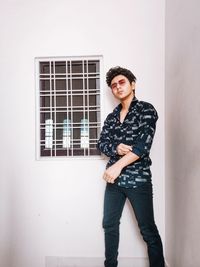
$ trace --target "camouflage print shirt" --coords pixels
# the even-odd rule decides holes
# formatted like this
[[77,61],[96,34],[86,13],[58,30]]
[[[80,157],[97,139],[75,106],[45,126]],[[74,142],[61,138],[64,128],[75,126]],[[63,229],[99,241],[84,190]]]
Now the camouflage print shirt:
[[117,161],[123,156],[118,155],[116,150],[117,146],[121,143],[132,146],[132,152],[139,156],[139,159],[136,161],[123,168],[122,172],[119,176],[115,181],[118,185],[123,187],[130,188],[135,188],[140,185],[146,182],[151,182],[151,173],[150,168],[151,164],[151,160],[149,156],[152,143],[155,132],[156,126],[156,122],[158,118],[157,112],[152,104],[143,101],[139,101],[135,96],[130,105],[129,110],[122,124],[120,121],[120,112],[122,107],[120,103],[107,117],[104,123],[97,146],[100,151],[104,154],[110,158],[106,166],[106,169]]

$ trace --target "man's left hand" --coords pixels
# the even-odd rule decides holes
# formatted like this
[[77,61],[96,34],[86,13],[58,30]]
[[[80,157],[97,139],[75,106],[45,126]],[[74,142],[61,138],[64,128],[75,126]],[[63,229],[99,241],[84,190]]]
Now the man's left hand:
[[107,182],[110,183],[114,183],[115,179],[119,176],[122,170],[116,163],[114,164],[107,169],[105,171],[103,175],[103,179]]

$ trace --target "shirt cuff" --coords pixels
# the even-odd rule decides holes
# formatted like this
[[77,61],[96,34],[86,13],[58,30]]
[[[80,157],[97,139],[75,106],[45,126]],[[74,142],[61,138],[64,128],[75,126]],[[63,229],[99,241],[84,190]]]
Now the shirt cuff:
[[113,144],[111,150],[112,148],[112,153],[113,155],[117,155],[117,146],[120,144],[117,143],[115,143]]
[[143,153],[140,149],[136,147],[132,147],[132,152],[137,155],[137,156],[142,157]]

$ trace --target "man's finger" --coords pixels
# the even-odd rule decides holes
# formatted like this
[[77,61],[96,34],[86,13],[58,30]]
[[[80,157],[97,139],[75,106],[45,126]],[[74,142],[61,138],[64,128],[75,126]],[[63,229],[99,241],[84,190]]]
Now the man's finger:
[[126,152],[125,153],[130,151],[132,150],[125,148],[127,149],[123,149],[122,152]]
[[132,149],[132,147],[128,145],[123,144],[122,149],[128,149],[128,150]]

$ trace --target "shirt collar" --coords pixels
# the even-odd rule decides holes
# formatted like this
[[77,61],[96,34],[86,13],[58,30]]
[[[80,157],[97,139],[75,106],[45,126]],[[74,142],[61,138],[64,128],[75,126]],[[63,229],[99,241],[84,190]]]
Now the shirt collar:
[[[121,102],[113,111],[114,115],[119,116],[120,110],[121,112],[122,107]],[[138,99],[134,96],[131,102],[129,107],[129,111],[135,106],[138,101]]]

